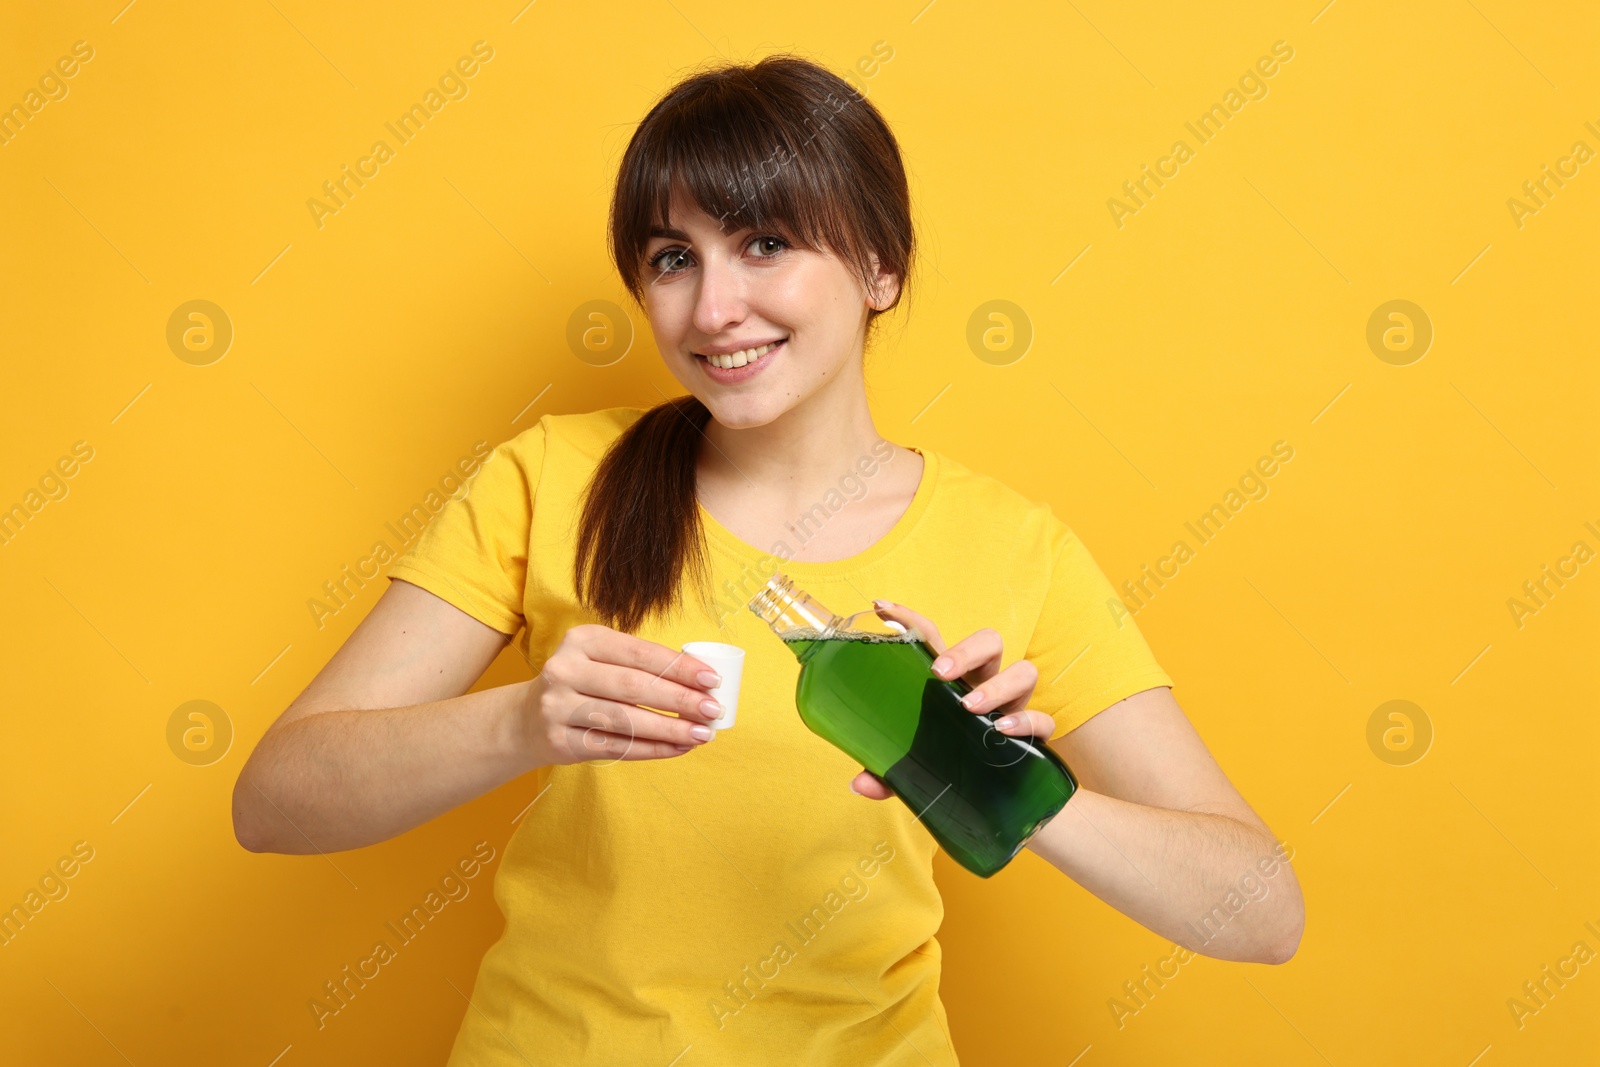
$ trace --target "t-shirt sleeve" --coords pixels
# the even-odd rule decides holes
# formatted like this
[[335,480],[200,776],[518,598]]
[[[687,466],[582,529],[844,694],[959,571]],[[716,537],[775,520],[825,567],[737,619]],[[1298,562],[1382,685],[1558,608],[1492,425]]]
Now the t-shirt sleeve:
[[1057,722],[1052,739],[1071,731],[1114,703],[1143,690],[1174,684],[1156,660],[1131,615],[1082,542],[1063,522],[1051,515],[1049,527],[1054,553],[1044,605],[1025,657],[1036,666],[1040,674],[1029,707],[1050,714]]
[[392,565],[388,577],[402,579],[424,588],[497,631],[513,636],[525,625],[523,610],[533,503],[545,451],[546,429],[542,419],[539,424],[496,447],[471,479],[464,494],[448,498],[406,553]]

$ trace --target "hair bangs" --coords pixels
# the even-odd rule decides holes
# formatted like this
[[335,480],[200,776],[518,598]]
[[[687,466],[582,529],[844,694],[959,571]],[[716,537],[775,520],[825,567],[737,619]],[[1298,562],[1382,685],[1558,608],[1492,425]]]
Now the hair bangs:
[[819,153],[826,150],[815,135],[787,128],[782,114],[773,114],[748,127],[715,116],[683,116],[685,129],[676,130],[670,153],[658,169],[650,210],[656,225],[666,227],[670,205],[675,194],[716,219],[723,233],[775,227],[806,247],[828,249],[848,259],[854,252],[850,229],[838,210],[834,174],[824,166]]
[[[875,279],[861,231],[872,209],[854,196],[844,175],[861,133],[839,128],[861,122],[849,109],[873,110],[843,79],[834,79],[834,87],[810,84],[811,98],[794,107],[795,93],[775,93],[768,81],[788,72],[770,62],[764,70],[724,71],[692,80],[657,106],[641,124],[622,161],[612,213],[612,254],[627,289],[639,300],[646,282],[645,255],[653,230],[671,228],[671,205],[691,204],[716,220],[723,233],[766,229],[803,248],[830,251],[850,266],[869,288]],[[905,256],[890,254],[891,268],[902,263]]]

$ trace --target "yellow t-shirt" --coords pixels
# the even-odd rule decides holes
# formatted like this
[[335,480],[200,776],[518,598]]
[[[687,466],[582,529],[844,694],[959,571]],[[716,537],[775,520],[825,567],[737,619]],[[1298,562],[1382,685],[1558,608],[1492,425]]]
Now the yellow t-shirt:
[[[579,763],[535,771],[537,800],[515,828],[494,885],[506,929],[485,956],[449,1061],[450,1065],[838,1063],[943,1067],[958,1063],[938,991],[942,902],[932,878],[933,839],[903,802],[862,799],[847,788],[860,765],[806,728],[793,703],[799,664],[783,643],[744,604],[776,567],[837,614],[867,610],[873,596],[903,603],[933,620],[950,643],[986,626],[1002,634],[1006,664],[1024,655],[1040,669],[1031,707],[1054,715],[1057,737],[1134,692],[1171,684],[1131,619],[1113,615],[1114,591],[1083,545],[1048,508],[931,450],[919,449],[925,469],[909,510],[880,542],[846,561],[784,561],[801,547],[799,535],[770,555],[740,541],[701,507],[719,602],[707,612],[689,586],[677,617],[649,619],[637,635],[677,650],[690,639],[727,641],[747,650],[736,725],[695,750],[667,759]],[[449,501],[389,573],[430,591],[493,628],[514,636],[536,672],[570,627],[599,621],[576,604],[573,542],[582,492],[607,447],[644,409],[615,408],[586,414],[552,415],[495,449],[462,497]],[[883,444],[793,529],[804,535],[869,490],[889,448]]]

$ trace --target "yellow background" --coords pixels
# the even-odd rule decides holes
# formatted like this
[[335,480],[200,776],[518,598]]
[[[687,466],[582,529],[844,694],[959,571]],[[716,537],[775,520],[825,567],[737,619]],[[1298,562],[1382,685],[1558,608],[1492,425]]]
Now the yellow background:
[[[319,1032],[306,1002],[482,839],[502,848],[533,790],[518,781],[393,842],[331,857],[252,856],[231,837],[229,793],[249,748],[373,604],[381,579],[318,630],[306,605],[482,439],[494,445],[546,413],[655,402],[676,391],[642,321],[628,356],[601,369],[567,350],[567,317],[586,300],[624,300],[602,245],[610,182],[633,125],[678,75],[718,54],[746,60],[789,47],[844,70],[885,41],[894,57],[857,78],[903,140],[925,255],[914,300],[869,359],[875,414],[886,437],[938,449],[1057,507],[1115,584],[1139,576],[1278,439],[1296,456],[1136,617],[1182,703],[1241,791],[1293,850],[1309,913],[1299,956],[1280,969],[1195,959],[1119,1028],[1107,1002],[1171,947],[1027,855],[986,883],[939,859],[948,908],[943,992],[963,1063],[1575,1064],[1600,1034],[1600,965],[1590,963],[1520,1029],[1505,1003],[1600,926],[1594,664],[1600,565],[1590,562],[1519,629],[1506,603],[1581,540],[1597,550],[1594,305],[1600,162],[1590,162],[1520,228],[1506,202],[1580,140],[1600,150],[1600,16],[1590,4],[1527,8],[1496,0],[1416,4],[1045,5],[717,3],[370,5],[358,10],[292,0],[223,5],[10,3],[0,47],[0,103],[17,102],[80,39],[95,55],[0,153],[4,367],[0,506],[15,504],[81,439],[95,455],[0,553],[6,690],[0,904],[17,903],[78,840],[94,857],[0,954],[0,1061],[96,1063],[439,1063],[499,920],[484,876]],[[320,230],[306,205],[480,39],[495,57]],[[209,367],[181,362],[165,342],[169,315],[194,298],[219,304],[236,330],[231,350]],[[1380,361],[1364,340],[1369,315],[1393,298],[1423,307],[1436,332],[1430,351],[1406,367]],[[965,341],[973,309],[998,298],[1022,307],[1035,332],[1030,351],[1005,367],[978,360]],[[208,767],[179,761],[165,733],[174,708],[197,698],[224,708],[236,736]],[[1421,761],[1395,767],[1367,746],[1368,717],[1393,698],[1423,708],[1435,736]],[[1208,145],[1183,130],[1281,39],[1295,54]],[[1196,157],[1119,229],[1106,202],[1182,137]],[[509,652],[482,684],[526,676]],[[661,923],[714,900],[663,901]]]

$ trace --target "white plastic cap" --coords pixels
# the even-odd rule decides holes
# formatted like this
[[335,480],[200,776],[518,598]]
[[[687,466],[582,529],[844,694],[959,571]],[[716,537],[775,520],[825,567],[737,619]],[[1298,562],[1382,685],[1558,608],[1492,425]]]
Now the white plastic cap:
[[735,724],[745,652],[742,648],[730,644],[707,641],[696,641],[683,644],[682,651],[708,664],[721,678],[722,684],[710,691],[710,696],[723,706],[723,715],[706,725],[718,730],[730,728]]

